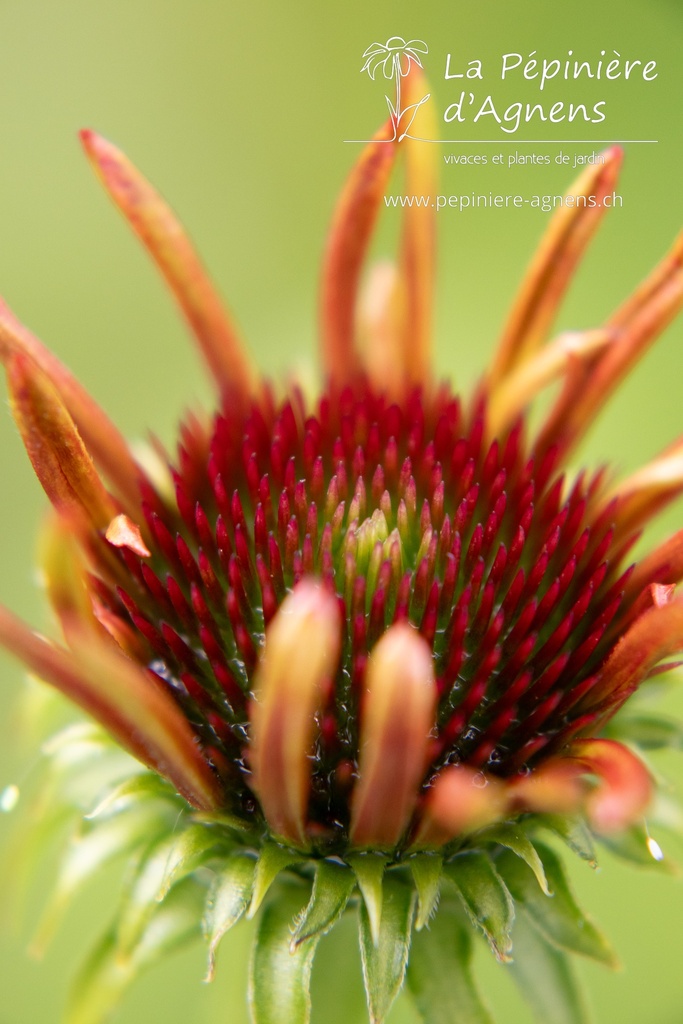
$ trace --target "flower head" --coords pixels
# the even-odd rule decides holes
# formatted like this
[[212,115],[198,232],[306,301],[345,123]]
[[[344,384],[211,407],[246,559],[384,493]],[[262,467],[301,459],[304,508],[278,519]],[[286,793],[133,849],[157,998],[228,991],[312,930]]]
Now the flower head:
[[[159,870],[159,897],[179,898],[178,880],[208,863],[216,875],[206,920],[213,953],[224,930],[244,912],[254,915],[281,870],[300,886],[314,873],[313,890],[291,889],[264,910],[255,971],[272,955],[275,919],[282,937],[306,900],[309,906],[293,927],[290,990],[304,995],[292,1021],[307,1019],[306,981],[315,942],[361,894],[361,940],[371,1018],[382,1020],[403,980],[414,919],[420,930],[436,906],[442,869],[447,882],[443,913],[462,931],[462,905],[503,960],[510,956],[513,898],[530,907],[562,873],[552,852],[528,839],[543,822],[582,814],[599,834],[640,821],[652,795],[649,773],[632,751],[602,732],[638,686],[683,646],[683,604],[673,591],[683,572],[683,531],[633,565],[627,555],[644,524],[683,489],[680,441],[627,480],[615,484],[604,471],[567,475],[566,462],[610,392],[683,304],[681,242],[603,327],[547,340],[560,299],[604,212],[601,198],[612,191],[622,155],[615,147],[573,185],[580,202],[555,212],[505,327],[492,367],[469,401],[434,381],[429,355],[433,244],[432,210],[407,209],[398,266],[378,269],[357,302],[363,259],[394,160],[404,150],[412,192],[432,178],[418,143],[392,144],[391,120],[358,160],[336,208],[324,262],[320,307],[324,387],[315,401],[295,387],[281,390],[258,378],[189,241],[167,206],[120,152],[91,131],[82,133],[84,148],[103,183],[157,263],[192,330],[218,388],[215,414],[183,421],[176,455],[154,451],[155,473],[136,460],[121,436],[72,376],[4,306],[0,310],[0,353],[7,370],[12,410],[31,461],[55,511],[42,548],[47,591],[63,628],[63,644],[42,639],[4,610],[0,612],[0,640],[30,667],[94,716],[121,745],[170,784],[165,799],[180,795],[189,838],[145,852],[139,871]],[[365,54],[371,75],[382,63],[404,76],[421,47],[397,37]],[[531,431],[524,418],[531,399],[553,380],[562,386],[540,429]],[[413,988],[428,1021],[432,999],[423,937],[416,945]],[[608,960],[611,954],[582,917],[579,932],[558,944]],[[271,1019],[266,987],[251,991],[254,1021]],[[135,960],[125,908],[116,947]],[[105,817],[131,804],[127,789],[99,806]],[[391,946],[393,976],[379,984],[377,963]]]
[[365,60],[360,72],[367,71],[373,81],[378,70],[382,68],[384,77],[390,80],[398,76],[405,77],[409,74],[412,63],[422,68],[420,56],[426,54],[428,50],[426,43],[418,38],[407,41],[399,36],[390,37],[384,44],[375,42],[364,51],[363,56]]

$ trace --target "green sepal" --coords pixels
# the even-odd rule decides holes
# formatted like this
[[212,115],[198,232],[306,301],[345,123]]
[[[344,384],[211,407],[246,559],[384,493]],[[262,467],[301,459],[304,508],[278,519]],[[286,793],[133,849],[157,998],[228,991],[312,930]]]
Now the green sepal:
[[262,846],[256,867],[251,901],[246,915],[248,919],[252,919],[256,914],[264,899],[270,887],[280,873],[293,865],[301,863],[305,860],[304,856],[290,849],[272,841],[267,841]]
[[524,908],[520,906],[513,933],[514,959],[508,966],[523,996],[530,1006],[539,1024],[589,1024],[590,1019],[580,987],[577,982],[568,956],[560,950],[548,943],[531,922]]
[[158,807],[153,809],[143,806],[139,806],[101,821],[92,822],[80,821],[62,857],[54,893],[43,913],[31,946],[32,952],[39,956],[44,953],[61,921],[66,908],[77,892],[95,873],[117,857],[126,854],[168,832],[173,824],[174,812]]
[[366,853],[352,855],[346,858],[355,875],[365,905],[367,909],[373,941],[376,945],[379,941],[383,901],[383,887],[382,882],[386,866],[389,862],[389,858],[380,854]]
[[[509,962],[512,945],[511,934],[515,913],[513,900],[506,885],[487,854],[479,851],[468,851],[459,854],[450,862],[444,866],[444,872],[454,884],[469,917],[484,932],[496,957],[503,962]],[[530,871],[520,860],[520,866],[526,871]]]
[[472,930],[464,925],[461,909],[444,900],[428,927],[413,935],[407,972],[407,982],[418,1010],[425,1024],[488,1024],[493,1024],[493,1020],[481,999],[474,982],[470,966],[472,954]]
[[663,856],[659,857],[654,856],[650,845],[651,841],[648,831],[644,824],[640,823],[618,833],[600,835],[600,842],[614,855],[634,865],[672,875],[678,874],[677,865],[671,860]]
[[235,854],[228,859],[216,875],[207,900],[203,923],[203,930],[209,946],[206,981],[211,981],[214,975],[216,951],[222,938],[241,918],[246,912],[252,895],[256,863],[256,859],[241,852]]
[[293,950],[303,942],[314,936],[321,936],[329,931],[342,916],[355,885],[355,876],[349,868],[327,860],[320,860],[317,864],[310,901],[303,912],[291,941]]
[[418,909],[415,926],[418,931],[422,930],[436,910],[439,901],[443,861],[439,854],[430,854],[426,853],[413,856],[409,862],[418,895]]
[[510,850],[523,860],[533,872],[540,887],[545,895],[550,895],[550,891],[542,862],[536,849],[523,829],[518,825],[503,823],[486,829],[475,838],[477,842],[498,844]]
[[268,902],[260,917],[252,951],[249,973],[248,995],[252,1024],[308,1024],[311,1010],[310,987],[311,970],[319,935],[308,938],[292,949],[292,924],[302,908],[302,891],[282,884],[275,899]]
[[372,928],[367,903],[361,902],[359,910],[359,933],[363,975],[371,1024],[382,1024],[403,984],[409,955],[414,913],[417,895],[413,887],[406,884],[389,872],[383,880],[383,903],[379,933],[376,941]]
[[537,815],[534,820],[544,827],[556,834],[569,848],[573,852],[588,863],[592,868],[596,868],[598,863],[592,835],[583,819],[572,816],[555,814]]
[[160,801],[169,803],[176,807],[186,808],[186,803],[177,794],[171,785],[165,779],[153,772],[142,772],[124,780],[109,790],[97,804],[92,811],[85,816],[86,820],[90,820],[120,813],[135,805]]
[[191,824],[176,836],[171,842],[163,876],[156,897],[159,902],[164,899],[172,886],[182,878],[204,865],[215,856],[217,852],[229,849],[229,843],[225,836],[216,830],[204,825]]
[[107,1020],[127,989],[139,973],[170,952],[192,941],[198,934],[205,891],[193,879],[188,879],[173,889],[166,900],[157,906],[155,912],[148,922],[131,956],[122,957],[118,944],[116,930],[109,930],[80,971],[73,986],[64,1024],[101,1024]]
[[617,967],[617,960],[614,952],[604,936],[579,908],[571,891],[561,862],[553,851],[539,843],[538,848],[553,896],[547,897],[541,892],[531,871],[521,860],[504,849],[496,859],[496,864],[514,898],[524,904],[535,926],[548,942],[563,950],[578,953],[613,967]]

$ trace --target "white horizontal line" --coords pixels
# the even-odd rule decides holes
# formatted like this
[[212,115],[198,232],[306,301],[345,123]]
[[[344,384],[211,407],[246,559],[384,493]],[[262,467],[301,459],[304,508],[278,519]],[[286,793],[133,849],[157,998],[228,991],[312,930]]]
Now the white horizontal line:
[[[584,140],[570,139],[547,140],[503,139],[476,139],[472,140],[458,139],[431,140],[427,139],[411,139],[415,141],[452,145],[463,144],[509,144],[513,143],[522,144],[540,144],[545,145],[568,144],[591,144],[595,145],[612,144],[657,144],[660,140],[642,139],[625,139],[619,140],[609,139],[605,140],[589,139]],[[360,143],[381,142],[392,143],[396,140],[350,139],[345,139],[344,143]]]

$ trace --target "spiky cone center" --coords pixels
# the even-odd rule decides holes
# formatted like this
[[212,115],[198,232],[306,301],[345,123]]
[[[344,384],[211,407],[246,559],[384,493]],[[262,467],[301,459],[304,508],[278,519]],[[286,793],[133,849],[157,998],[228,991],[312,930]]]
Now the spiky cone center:
[[[614,542],[610,510],[603,507],[600,478],[579,477],[570,485],[553,471],[554,451],[540,458],[526,450],[522,424],[487,444],[484,410],[467,411],[445,388],[432,396],[415,390],[402,409],[364,383],[324,398],[311,410],[298,392],[278,401],[270,395],[241,415],[225,408],[207,429],[194,420],[185,424],[173,473],[175,502],[163,497],[147,479],[141,484],[149,556],[123,541],[114,550],[121,572],[97,576],[89,585],[100,619],[115,636],[134,635],[129,648],[181,707],[222,786],[221,810],[315,852],[342,854],[354,845],[351,829],[352,794],[362,783],[361,747],[375,744],[374,757],[388,760],[393,740],[364,720],[369,665],[378,642],[401,623],[409,624],[431,654],[435,700],[410,767],[414,777],[412,806],[389,844],[396,851],[411,848],[427,793],[445,767],[456,765],[482,773],[482,779],[518,780],[593,729],[611,710],[612,692],[592,697],[603,666],[633,607],[622,595],[630,570],[621,568],[629,538]],[[335,594],[340,610],[335,651],[315,682],[321,690],[308,710],[308,725],[300,756],[311,767],[301,811],[302,831],[279,820],[267,792],[258,793],[251,750],[254,677],[269,631],[287,594],[309,576],[321,581],[320,602]],[[316,628],[314,607],[311,621],[301,634],[304,662]],[[387,700],[399,707],[405,697],[399,684]],[[371,813],[381,820],[384,798],[379,793]],[[282,672],[300,674],[289,653]],[[288,728],[286,702],[276,713]]]

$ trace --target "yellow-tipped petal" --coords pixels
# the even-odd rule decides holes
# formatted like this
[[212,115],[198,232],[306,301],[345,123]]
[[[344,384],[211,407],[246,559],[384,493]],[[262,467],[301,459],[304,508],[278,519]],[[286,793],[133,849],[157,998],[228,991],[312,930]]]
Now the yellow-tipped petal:
[[541,433],[539,446],[542,450],[558,440],[565,454],[577,444],[616,387],[683,307],[683,232],[664,259],[634,294],[613,315],[604,326],[613,338],[612,342],[590,362],[589,372],[575,375],[565,388],[552,408]]
[[[435,210],[432,204],[425,206],[408,206],[403,209],[403,229],[401,245],[400,274],[402,289],[402,363],[409,385],[424,384],[430,375],[431,361],[433,298],[435,273],[436,237]],[[405,191],[408,196],[433,197],[437,193],[436,170],[436,147],[429,143],[407,138],[401,143],[406,162]],[[410,72],[404,81],[403,90],[407,107],[419,103],[428,92],[425,76],[418,64],[412,64]],[[421,127],[418,134],[412,127],[411,132],[427,139],[436,137],[437,129],[432,107],[427,103],[421,106],[418,116]]]
[[125,547],[142,557],[150,557],[150,552],[143,540],[140,527],[124,514],[118,514],[109,524],[105,533],[106,540],[115,547]]
[[14,315],[7,305],[0,299],[0,360],[6,365],[13,356],[24,354],[35,362],[48,376],[65,404],[95,461],[110,481],[121,498],[132,509],[139,508],[138,468],[125,440],[97,403],[61,363]]
[[488,425],[492,436],[498,436],[509,426],[540,391],[566,372],[573,361],[586,361],[595,357],[613,338],[605,328],[593,331],[564,333],[536,354],[522,363],[507,376],[502,379],[499,386],[491,393],[488,406]]
[[367,668],[361,713],[359,779],[353,792],[350,837],[354,846],[381,849],[394,847],[408,826],[424,775],[431,733],[433,729],[437,697],[431,650],[425,640],[409,624],[401,622],[388,629],[373,650]]
[[[602,201],[615,187],[623,155],[621,149],[615,146],[602,153],[605,162],[588,167],[567,191],[566,196],[584,197],[585,204],[563,205],[554,212],[546,232],[527,272],[502,334],[489,379],[492,387],[496,387],[507,374],[542,344],[551,326],[572,276],[606,209]],[[588,197],[594,197],[595,205],[589,205]]]
[[657,602],[638,618],[619,641],[600,672],[601,679],[590,691],[583,705],[586,709],[603,706],[608,702],[610,716],[637,688],[642,681],[662,659],[683,650],[683,600],[677,599],[665,603]]
[[617,537],[623,536],[636,530],[654,516],[661,508],[679,495],[683,490],[683,439],[668,448],[658,457],[612,488],[605,497],[604,502],[609,503],[616,499],[617,503],[614,515]]
[[324,370],[332,383],[339,386],[355,376],[360,370],[360,361],[355,342],[355,328],[356,302],[361,271],[373,229],[399,147],[392,142],[393,127],[390,119],[363,151],[346,183],[334,212],[323,263],[321,286],[321,339]]
[[649,772],[638,758],[620,743],[605,738],[574,741],[569,751],[571,758],[577,761],[583,770],[597,776],[600,781],[598,786],[590,792],[586,800],[586,812],[593,827],[600,832],[618,831],[635,823],[643,816],[652,798],[653,786]]
[[234,396],[247,396],[254,388],[254,374],[236,329],[186,234],[171,210],[151,185],[118,148],[92,131],[83,130],[80,137],[86,153],[106,189],[154,260],[174,295],[196,338],[208,365],[220,388]]
[[40,637],[4,608],[0,607],[0,643],[21,660],[30,670],[55,687],[95,718],[134,756],[169,779],[192,805],[204,811],[216,810],[222,802],[219,783],[201,753],[189,724],[170,696],[157,686],[144,670],[107,643],[99,643],[90,631],[83,630],[79,639],[73,632],[74,651],[68,652]]
[[336,597],[312,580],[303,580],[284,601],[267,629],[265,647],[256,675],[254,690],[255,699],[250,708],[251,730],[251,765],[254,787],[271,831],[296,845],[306,845],[306,816],[311,770],[310,758],[315,734],[315,717],[323,704],[334,674],[340,650],[341,636],[340,611]]
[[74,422],[53,384],[33,360],[24,355],[17,354],[10,357],[7,363],[7,372],[12,413],[35,471],[47,495],[58,512],[75,521],[85,520],[96,529],[104,529],[118,511],[112,499],[103,486]]
[[379,390],[384,390],[393,397],[400,397],[405,387],[405,377],[403,371],[403,350],[399,326],[399,279],[396,266],[387,260],[371,266],[367,281],[361,292],[358,313],[358,334],[364,369],[371,383]]
[[412,844],[417,847],[439,847],[459,836],[476,830],[490,824],[504,816],[507,806],[506,790],[504,784],[495,778],[468,766],[454,765],[441,770],[427,793],[418,830]]

